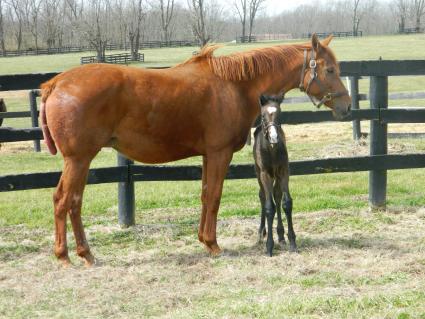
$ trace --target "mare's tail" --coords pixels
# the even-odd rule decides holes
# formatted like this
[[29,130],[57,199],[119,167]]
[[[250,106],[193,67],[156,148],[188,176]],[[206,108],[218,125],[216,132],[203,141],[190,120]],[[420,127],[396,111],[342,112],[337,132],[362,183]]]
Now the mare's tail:
[[54,89],[56,84],[56,77],[41,85],[42,94],[40,110],[41,125],[44,138],[44,140],[51,154],[55,155],[57,153],[57,149],[54,141],[51,135],[49,128],[47,124],[46,109],[46,101],[49,96]]

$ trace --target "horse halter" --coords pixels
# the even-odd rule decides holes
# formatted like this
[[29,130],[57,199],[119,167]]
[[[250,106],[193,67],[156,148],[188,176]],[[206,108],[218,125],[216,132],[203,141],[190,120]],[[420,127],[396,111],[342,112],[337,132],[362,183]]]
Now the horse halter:
[[308,53],[306,49],[304,51],[304,58],[300,81],[299,88],[302,92],[305,92],[310,99],[313,104],[319,109],[323,104],[336,98],[341,96],[348,95],[348,92],[345,90],[341,92],[329,92],[325,94],[321,100],[317,103],[314,98],[309,94],[309,90],[312,83],[315,80],[322,92],[327,92],[325,86],[319,78],[318,79],[316,68],[317,70],[317,63],[315,57],[315,52],[312,46],[309,64],[310,72],[310,78],[308,82],[307,87],[304,87],[304,81],[305,73],[307,66],[307,57]]

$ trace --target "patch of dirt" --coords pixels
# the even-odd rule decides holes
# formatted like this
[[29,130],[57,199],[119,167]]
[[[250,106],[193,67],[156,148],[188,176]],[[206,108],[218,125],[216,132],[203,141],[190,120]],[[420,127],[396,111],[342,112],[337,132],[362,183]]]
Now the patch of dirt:
[[2,98],[6,100],[9,98],[28,98],[29,90],[20,90],[18,91],[4,91],[0,92],[0,98]]
[[[0,154],[16,154],[24,152],[33,152],[34,150],[34,145],[32,141],[24,141],[22,142],[16,142],[4,143],[0,144]],[[42,150],[44,150],[43,146],[42,145]]]

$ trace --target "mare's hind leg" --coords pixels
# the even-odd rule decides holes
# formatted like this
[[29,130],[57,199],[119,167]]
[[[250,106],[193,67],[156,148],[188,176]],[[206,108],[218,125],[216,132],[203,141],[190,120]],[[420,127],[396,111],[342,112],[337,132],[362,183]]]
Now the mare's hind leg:
[[274,185],[273,192],[275,202],[276,206],[277,216],[277,229],[276,229],[278,237],[279,245],[280,243],[283,247],[285,245],[284,230],[281,213],[281,207],[282,199],[283,195],[280,183],[279,181],[276,181]]
[[88,246],[81,221],[81,213],[82,197],[87,177],[90,161],[89,159],[74,158],[68,157],[64,159],[64,167],[60,181],[54,196],[55,216],[56,233],[55,248],[55,253],[57,257],[65,266],[70,263],[68,255],[66,240],[66,216],[69,212],[77,245],[77,251],[78,255],[85,259],[86,264],[93,264],[93,259]]
[[288,225],[288,238],[290,246],[289,248],[290,252],[297,252],[296,237],[293,227],[292,218],[292,199],[290,195],[289,188],[289,175],[287,174],[282,180],[282,189],[284,193],[285,197],[283,208],[284,208],[285,213]]

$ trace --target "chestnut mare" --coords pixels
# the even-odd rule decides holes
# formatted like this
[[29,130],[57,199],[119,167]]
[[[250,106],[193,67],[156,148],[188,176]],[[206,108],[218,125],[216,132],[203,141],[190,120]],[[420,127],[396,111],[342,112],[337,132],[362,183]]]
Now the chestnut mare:
[[55,255],[65,266],[69,264],[66,236],[66,220],[69,213],[77,246],[77,254],[85,260],[86,265],[91,265],[94,261],[86,239],[81,218],[82,198],[90,163],[102,147],[112,147],[128,157],[144,163],[162,163],[199,155],[203,155],[202,188],[202,213],[200,219],[198,237],[211,254],[220,254],[220,249],[216,240],[216,223],[224,179],[233,154],[244,146],[248,133],[259,112],[258,99],[261,93],[276,94],[286,92],[301,85],[308,94],[320,100],[332,110],[336,119],[348,115],[351,101],[339,77],[339,69],[334,55],[328,47],[330,37],[321,42],[313,35],[311,43],[294,45],[281,45],[218,57],[212,56],[216,46],[205,46],[199,54],[179,65],[168,69],[152,70],[102,64],[81,66],[62,73],[42,85],[42,101],[40,111],[44,138],[51,153],[61,152],[64,159],[64,168],[53,198],[55,223]]

